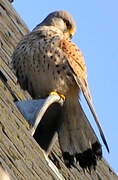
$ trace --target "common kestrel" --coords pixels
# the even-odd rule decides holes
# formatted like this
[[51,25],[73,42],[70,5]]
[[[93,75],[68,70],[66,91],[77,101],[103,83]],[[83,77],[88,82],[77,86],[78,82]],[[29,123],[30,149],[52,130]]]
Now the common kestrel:
[[87,81],[87,74],[85,62],[81,52],[75,44],[70,40],[74,34],[76,29],[75,24],[73,19],[69,13],[65,11],[55,11],[47,16],[33,31],[23,37],[23,38],[18,44],[13,54],[12,59],[12,63],[19,82],[22,88],[30,93],[33,98],[40,98],[47,97],[51,93],[56,93],[65,98],[63,110],[61,118],[62,119],[62,123],[58,131],[59,141],[65,163],[68,168],[74,165],[74,160],[79,161],[80,166],[84,168],[94,166],[96,166],[97,159],[102,157],[102,153],[101,146],[98,139],[95,134],[82,109],[78,97],[80,96],[80,92],[82,92],[87,102],[96,122],[100,132],[103,141],[108,151],[109,149],[103,133],[92,104],[92,100],[90,94]]

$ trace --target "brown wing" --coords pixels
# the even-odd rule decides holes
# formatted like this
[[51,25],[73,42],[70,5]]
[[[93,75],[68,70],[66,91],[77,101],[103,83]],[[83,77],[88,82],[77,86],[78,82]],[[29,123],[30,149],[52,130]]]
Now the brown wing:
[[62,39],[61,42],[61,47],[64,52],[66,55],[68,62],[71,67],[73,71],[73,75],[75,80],[82,92],[92,113],[99,130],[100,134],[105,145],[108,152],[109,152],[109,149],[103,132],[98,119],[92,103],[92,101],[89,90],[87,80],[87,74],[85,62],[81,52],[74,43],[67,39]]

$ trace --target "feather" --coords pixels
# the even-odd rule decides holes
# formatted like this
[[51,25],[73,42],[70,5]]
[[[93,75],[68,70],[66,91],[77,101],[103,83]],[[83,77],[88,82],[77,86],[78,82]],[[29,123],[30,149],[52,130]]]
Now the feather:
[[75,162],[79,162],[80,165],[83,169],[89,167],[87,168],[95,167],[97,163],[97,159],[100,159],[102,156],[102,151],[101,146],[97,137],[86,116],[81,106],[77,99],[78,98],[74,99],[66,98],[63,108],[62,112],[62,119],[61,121],[62,123],[58,131],[59,142],[62,152],[65,164],[66,164],[66,166],[70,168],[70,167],[75,165]]
[[76,82],[81,90],[89,107],[93,116],[98,128],[102,139],[104,144],[105,144],[107,150],[109,153],[109,148],[105,137],[100,124],[95,110],[93,106],[92,102],[88,95],[88,94],[84,85],[78,77],[74,74],[73,73],[74,79],[75,77]]
[[61,47],[63,50],[66,56],[67,61],[69,65],[73,76],[78,86],[82,92],[89,107],[91,111],[98,128],[102,139],[104,144],[105,144],[107,150],[109,153],[109,149],[103,132],[98,119],[92,103],[92,100],[88,86],[87,79],[87,74],[85,62],[81,52],[75,44],[70,41],[71,40],[64,38],[61,42]]

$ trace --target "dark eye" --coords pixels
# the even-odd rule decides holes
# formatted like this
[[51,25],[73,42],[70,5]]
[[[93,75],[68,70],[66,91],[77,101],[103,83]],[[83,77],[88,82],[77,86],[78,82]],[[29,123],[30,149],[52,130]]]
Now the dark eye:
[[70,27],[70,25],[69,21],[66,21],[67,28],[69,25]]
[[71,25],[69,21],[66,20],[65,22],[68,29],[71,29]]

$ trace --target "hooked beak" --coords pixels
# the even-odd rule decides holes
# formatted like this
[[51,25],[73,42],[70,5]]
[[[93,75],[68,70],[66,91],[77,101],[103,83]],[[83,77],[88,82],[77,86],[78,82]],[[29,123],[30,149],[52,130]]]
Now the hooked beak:
[[64,36],[67,38],[72,39],[73,35],[75,34],[75,30],[73,29],[68,29],[68,31],[64,32]]

